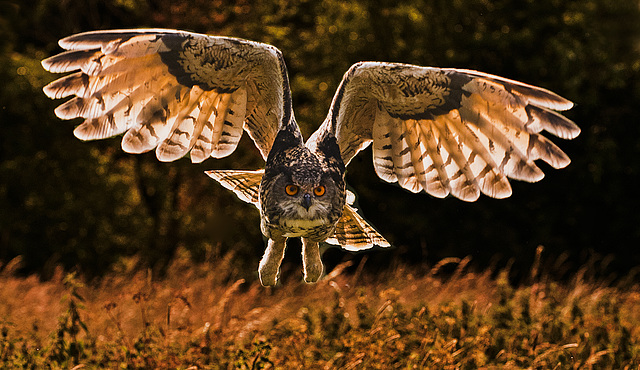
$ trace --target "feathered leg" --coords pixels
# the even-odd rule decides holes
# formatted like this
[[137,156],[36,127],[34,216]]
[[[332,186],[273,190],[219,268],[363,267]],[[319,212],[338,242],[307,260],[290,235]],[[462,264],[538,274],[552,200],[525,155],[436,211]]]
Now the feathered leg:
[[280,238],[275,240],[271,239],[268,240],[267,247],[259,265],[259,275],[262,286],[275,286],[278,280],[280,272],[280,266],[284,257],[284,253],[286,248],[286,238]]
[[321,259],[318,242],[312,241],[306,238],[302,238],[302,254],[304,277],[305,282],[310,283],[317,282],[322,274],[323,270],[323,265]]

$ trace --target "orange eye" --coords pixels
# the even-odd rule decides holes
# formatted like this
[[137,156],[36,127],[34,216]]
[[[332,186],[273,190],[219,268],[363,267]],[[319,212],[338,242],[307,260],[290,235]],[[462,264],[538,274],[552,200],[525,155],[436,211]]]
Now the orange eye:
[[315,193],[313,194],[319,197],[325,194],[326,190],[324,186],[319,186],[315,188],[314,188],[313,192]]
[[288,195],[293,196],[297,194],[299,190],[298,186],[291,184],[290,184],[285,187],[285,191]]

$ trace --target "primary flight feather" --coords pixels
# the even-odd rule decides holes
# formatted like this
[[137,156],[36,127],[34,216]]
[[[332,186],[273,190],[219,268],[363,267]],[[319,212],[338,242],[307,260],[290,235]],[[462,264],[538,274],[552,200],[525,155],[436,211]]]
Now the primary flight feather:
[[571,102],[545,89],[476,71],[425,67],[398,63],[360,62],[348,69],[333,99],[326,119],[307,141],[303,139],[293,113],[288,76],[282,53],[274,46],[246,40],[161,29],[90,31],[59,40],[66,51],[42,61],[44,68],[52,72],[73,72],[47,85],[43,91],[53,99],[75,96],[54,110],[61,119],[85,118],[73,133],[82,140],[101,139],[123,134],[122,149],[132,154],[154,150],[159,161],[172,161],[188,155],[195,162],[231,155],[246,130],[265,160],[265,169],[256,171],[219,170],[206,173],[261,211],[261,231],[269,240],[258,270],[263,285],[276,285],[288,237],[302,237],[304,279],[315,283],[324,272],[319,250],[320,241],[340,245],[349,251],[390,244],[352,208],[353,197],[344,184],[345,167],[357,153],[372,144],[374,168],[379,177],[413,192],[423,191],[439,198],[450,195],[466,201],[475,201],[482,193],[499,199],[512,195],[508,178],[533,182],[545,176],[534,161],[540,159],[557,169],[569,165],[569,158],[543,134],[543,130],[566,140],[576,137],[581,130],[572,122],[556,112],[572,108]]

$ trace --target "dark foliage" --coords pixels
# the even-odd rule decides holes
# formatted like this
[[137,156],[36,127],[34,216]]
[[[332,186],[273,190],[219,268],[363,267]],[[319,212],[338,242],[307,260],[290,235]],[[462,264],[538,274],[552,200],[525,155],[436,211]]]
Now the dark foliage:
[[[477,69],[549,88],[578,103],[567,115],[581,126],[583,133],[570,143],[555,139],[574,161],[566,170],[556,171],[546,166],[547,178],[538,184],[515,183],[513,196],[505,201],[483,198],[473,204],[409,194],[376,178],[368,151],[353,160],[346,178],[358,194],[361,211],[397,247],[394,251],[373,253],[368,266],[384,265],[392,252],[406,261],[434,261],[447,256],[473,255],[478,265],[515,259],[514,271],[531,263],[526,257],[540,244],[551,254],[566,257],[579,267],[597,255],[614,255],[605,272],[619,272],[640,264],[640,254],[633,252],[640,243],[640,198],[635,191],[640,179],[640,101],[639,12],[637,0],[528,0],[392,1],[360,0],[351,2],[294,0],[253,3],[249,1],[80,0],[0,0],[0,133],[0,261],[23,255],[26,271],[38,271],[46,278],[57,264],[94,276],[103,274],[123,256],[141,253],[140,264],[162,274],[177,247],[187,248],[197,260],[233,249],[238,265],[254,270],[263,247],[256,210],[209,180],[202,171],[215,168],[259,168],[263,163],[247,138],[230,158],[192,166],[186,158],[171,164],[157,163],[151,154],[135,157],[120,152],[118,139],[82,144],[72,136],[72,123],[59,121],[52,113],[56,104],[45,97],[40,88],[55,77],[43,71],[38,61],[60,50],[55,41],[72,33],[96,29],[132,27],[166,27],[242,37],[274,44],[282,50],[289,66],[296,113],[304,134],[309,135],[325,116],[331,97],[343,74],[352,63],[363,60],[378,60]],[[330,264],[350,256],[332,251],[327,256]]]

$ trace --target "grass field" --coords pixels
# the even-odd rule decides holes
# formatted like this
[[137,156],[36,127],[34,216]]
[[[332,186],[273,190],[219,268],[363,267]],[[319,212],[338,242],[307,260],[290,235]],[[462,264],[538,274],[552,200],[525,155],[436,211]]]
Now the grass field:
[[84,283],[76,275],[59,272],[50,281],[42,282],[36,277],[15,277],[16,261],[4,266],[0,275],[0,367],[43,369],[117,368],[128,369],[157,368],[201,369],[234,368],[244,369],[287,368],[323,369],[456,368],[596,368],[637,369],[640,365],[640,288],[631,282],[603,283],[589,279],[586,267],[567,282],[555,282],[541,272],[539,258],[533,267],[527,283],[514,287],[508,281],[506,271],[471,272],[467,267],[468,260],[445,260],[426,271],[397,267],[381,276],[367,273],[366,258],[357,266],[339,265],[316,285],[302,284],[297,270],[290,271],[282,286],[270,289],[261,287],[256,278],[240,279],[231,265],[232,255],[216,262],[193,265],[188,258],[177,258],[164,278],[152,281],[146,272],[135,272],[127,265],[98,282]]

